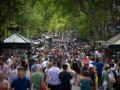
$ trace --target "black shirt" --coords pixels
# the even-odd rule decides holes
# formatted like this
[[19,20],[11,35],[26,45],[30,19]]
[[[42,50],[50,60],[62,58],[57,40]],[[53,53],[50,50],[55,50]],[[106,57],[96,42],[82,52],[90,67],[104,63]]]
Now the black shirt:
[[71,74],[70,73],[66,71],[62,71],[59,75],[59,78],[61,82],[61,87],[64,87],[62,88],[66,87],[70,88],[71,87],[70,82],[70,81],[72,78]]

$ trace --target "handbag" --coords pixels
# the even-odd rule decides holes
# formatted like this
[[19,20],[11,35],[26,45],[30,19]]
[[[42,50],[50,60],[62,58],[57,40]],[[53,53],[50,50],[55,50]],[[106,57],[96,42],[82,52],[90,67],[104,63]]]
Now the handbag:
[[45,81],[41,81],[40,86],[40,90],[47,90],[46,86],[44,82]]

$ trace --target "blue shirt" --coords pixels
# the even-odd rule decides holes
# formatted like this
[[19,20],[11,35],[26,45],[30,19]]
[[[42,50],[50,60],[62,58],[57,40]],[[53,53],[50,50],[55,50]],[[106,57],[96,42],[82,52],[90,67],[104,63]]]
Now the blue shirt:
[[96,64],[98,75],[102,76],[100,75],[102,75],[102,71],[104,64],[103,62],[100,62],[96,63]]
[[11,87],[15,89],[13,90],[28,90],[26,89],[31,88],[31,84],[29,79],[26,77],[25,77],[22,79],[18,77],[12,82],[12,83]]

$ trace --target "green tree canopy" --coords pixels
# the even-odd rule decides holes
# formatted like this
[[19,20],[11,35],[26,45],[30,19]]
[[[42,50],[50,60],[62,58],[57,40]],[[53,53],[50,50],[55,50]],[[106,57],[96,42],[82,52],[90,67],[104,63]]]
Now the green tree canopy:
[[81,37],[86,38],[90,38],[91,36],[90,32],[91,33],[95,32],[97,35],[97,33],[101,34],[99,35],[101,39],[101,35],[103,36],[105,35],[104,31],[106,27],[111,25],[112,29],[115,29],[115,26],[118,19],[116,18],[120,16],[119,9],[120,1],[118,0],[1,0],[0,3],[0,26],[1,34],[6,34],[7,30],[7,27],[17,25],[19,25],[24,28],[23,34],[29,37],[39,37],[41,31],[63,31],[67,30],[67,31],[71,30],[76,29]]

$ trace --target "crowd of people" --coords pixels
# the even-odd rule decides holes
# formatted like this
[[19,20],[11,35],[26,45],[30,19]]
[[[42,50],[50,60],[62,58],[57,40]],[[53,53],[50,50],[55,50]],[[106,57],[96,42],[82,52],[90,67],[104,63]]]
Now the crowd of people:
[[34,49],[30,55],[23,57],[22,58],[19,54],[11,56],[10,58],[6,59],[4,55],[0,55],[0,90],[72,90],[72,86],[76,86],[80,87],[80,90],[96,90],[99,88],[102,90],[119,90],[120,88],[120,62],[117,60],[113,60],[110,62],[106,62],[102,56],[102,53],[101,53],[97,51],[92,55],[85,52],[79,48],[72,48],[68,46],[68,48],[66,45],[66,47],[50,49],[49,50],[45,49],[45,50]]

